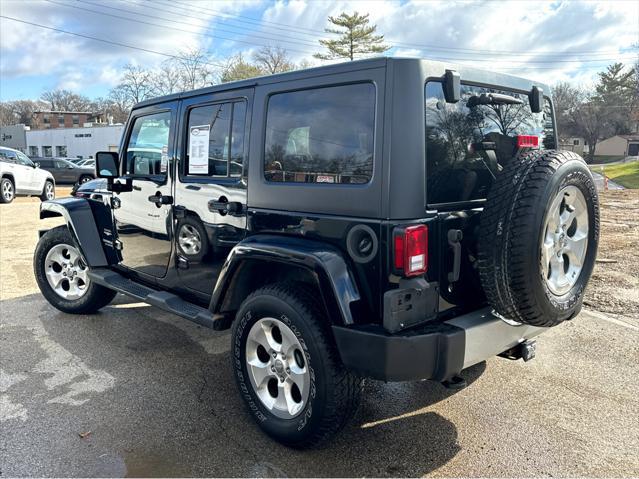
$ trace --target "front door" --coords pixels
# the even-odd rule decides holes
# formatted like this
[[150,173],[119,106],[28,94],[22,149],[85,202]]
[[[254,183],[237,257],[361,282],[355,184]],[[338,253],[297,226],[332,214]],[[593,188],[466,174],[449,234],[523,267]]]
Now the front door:
[[147,108],[134,112],[134,117],[130,120],[121,154],[122,172],[123,176],[119,182],[131,181],[132,190],[114,194],[113,217],[122,257],[122,265],[144,276],[155,278],[165,276],[171,252],[172,198],[172,178],[171,169],[174,144],[174,134],[177,102]]
[[28,182],[28,190],[32,191],[36,191],[41,190],[43,185],[39,184],[39,176],[35,169],[35,164],[26,155],[21,152],[16,152],[16,157],[17,163],[23,167],[25,178],[24,177],[25,182]]
[[202,97],[184,101],[182,111],[184,128],[180,129],[182,136],[175,200],[176,223],[175,236],[181,285],[195,292],[210,296],[222,266],[232,248],[244,238],[246,229],[248,127],[250,106],[253,92],[249,90],[215,94],[203,101]]

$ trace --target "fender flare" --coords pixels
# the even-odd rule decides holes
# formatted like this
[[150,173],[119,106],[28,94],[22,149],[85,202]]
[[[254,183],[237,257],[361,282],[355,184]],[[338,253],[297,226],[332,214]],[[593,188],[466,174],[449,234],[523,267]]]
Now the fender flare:
[[83,198],[64,198],[41,202],[40,208],[40,219],[60,216],[64,218],[69,229],[77,244],[78,249],[88,266],[94,268],[108,266],[108,262],[103,248],[102,243],[89,202]]
[[226,293],[242,263],[255,260],[282,263],[306,269],[315,275],[317,279],[325,300],[334,304],[327,304],[329,310],[336,309],[335,313],[341,315],[341,324],[348,325],[355,323],[351,309],[351,303],[360,300],[360,295],[353,275],[341,251],[333,246],[325,243],[294,237],[285,237],[273,235],[254,235],[243,240],[233,248],[223,266],[213,291],[210,306],[211,311],[218,312]]

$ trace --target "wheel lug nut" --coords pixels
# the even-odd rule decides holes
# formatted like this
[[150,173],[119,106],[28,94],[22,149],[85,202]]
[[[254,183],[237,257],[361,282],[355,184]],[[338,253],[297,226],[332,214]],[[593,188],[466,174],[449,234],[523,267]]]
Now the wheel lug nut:
[[284,382],[285,378],[284,377],[280,377],[280,382]]
[[277,357],[277,353],[275,352],[273,352],[272,355],[273,358],[276,358]]
[[275,367],[274,366],[270,366],[272,367],[270,368],[272,372],[275,372]]
[[286,368],[286,373],[289,374],[290,374],[291,371],[290,368]]

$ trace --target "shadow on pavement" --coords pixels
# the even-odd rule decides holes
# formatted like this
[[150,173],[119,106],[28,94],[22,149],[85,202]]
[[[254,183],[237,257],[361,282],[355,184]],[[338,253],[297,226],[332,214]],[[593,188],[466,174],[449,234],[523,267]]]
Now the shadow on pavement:
[[[8,434],[2,459],[6,475],[179,477],[183,476],[385,476],[422,475],[441,467],[459,452],[456,426],[435,412],[424,409],[451,396],[452,392],[433,382],[387,384],[375,381],[367,382],[361,406],[352,424],[324,448],[300,452],[285,448],[262,434],[240,402],[230,367],[228,333],[215,333],[151,308],[118,308],[132,303],[119,297],[111,307],[94,316],[73,316],[57,312],[36,294],[19,299],[2,302],[7,313],[28,309],[20,320],[14,320],[2,365],[10,374],[24,367],[23,355],[28,355],[39,364],[27,372],[27,379],[8,390],[9,397],[22,401],[28,412],[27,421],[3,423],[7,430],[20,427],[20,434]],[[80,405],[50,404],[51,397],[76,388],[84,367],[114,377],[112,388],[74,397],[85,401]],[[53,369],[62,366],[60,356],[81,367],[77,377],[53,387],[47,382]],[[485,369],[485,362],[463,372],[469,384],[478,378]],[[41,323],[49,346],[33,340],[33,323]],[[83,439],[77,434],[91,430],[91,435]]]

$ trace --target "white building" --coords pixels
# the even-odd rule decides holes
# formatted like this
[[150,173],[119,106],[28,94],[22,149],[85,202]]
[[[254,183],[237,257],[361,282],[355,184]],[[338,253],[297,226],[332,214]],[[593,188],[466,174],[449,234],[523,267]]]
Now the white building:
[[121,137],[124,129],[123,125],[76,128],[61,128],[41,130],[32,130],[26,131],[26,154],[31,157],[70,157],[93,158],[97,151],[118,151]]

